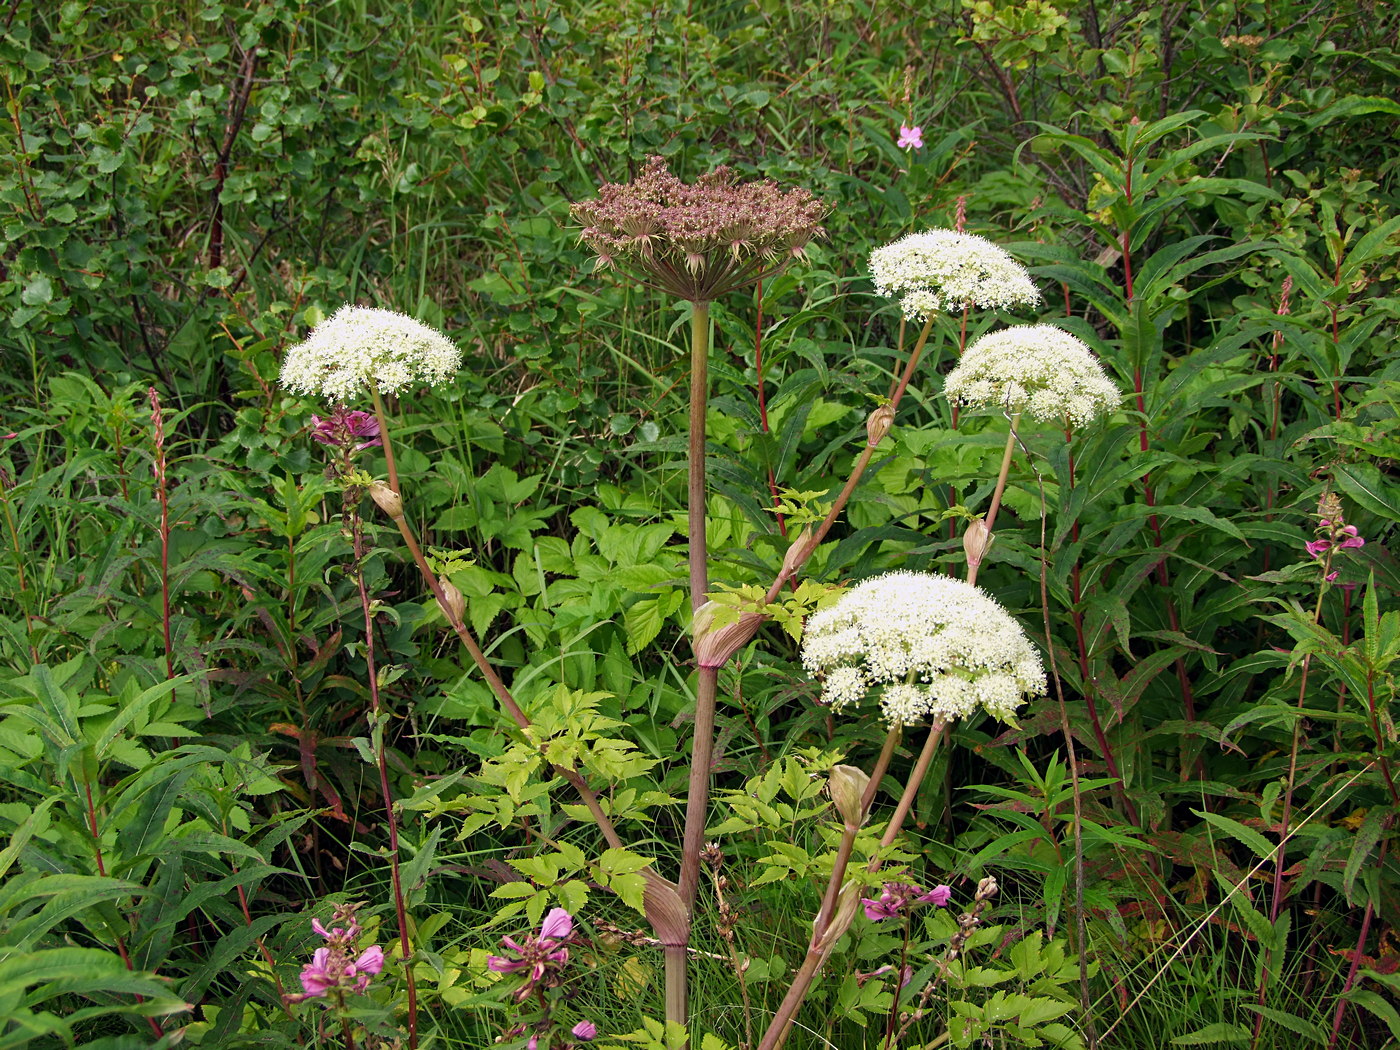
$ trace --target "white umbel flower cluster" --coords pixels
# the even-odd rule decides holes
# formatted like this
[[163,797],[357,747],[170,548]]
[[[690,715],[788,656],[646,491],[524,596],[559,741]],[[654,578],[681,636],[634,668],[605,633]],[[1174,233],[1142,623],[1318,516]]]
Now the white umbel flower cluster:
[[876,292],[882,296],[899,298],[903,313],[908,320],[924,320],[934,313],[959,311],[969,306],[995,310],[1039,303],[1040,296],[1026,270],[1003,249],[983,237],[944,229],[910,234],[871,253],[870,265]]
[[985,335],[970,346],[945,381],[944,393],[951,401],[966,405],[999,407],[1011,413],[1026,413],[1041,421],[1065,420],[1081,426],[1113,411],[1119,405],[1121,394],[1086,344],[1074,336],[1051,324],[1014,326]]
[[838,709],[854,704],[878,686],[883,715],[891,725],[911,725],[928,719],[950,721],[981,709],[1008,721],[1027,696],[1044,695],[1046,680],[1041,660],[1020,626],[998,603],[979,588],[944,575],[896,571],[865,580],[807,621],[802,650],[803,664],[811,674],[824,676],[823,700]]
[[303,394],[318,394],[331,403],[345,403],[374,384],[382,394],[393,393],[416,382],[434,386],[448,380],[460,368],[461,352],[444,334],[406,315],[389,310],[345,305],[329,318],[316,325],[305,341],[286,350],[281,371],[281,383],[291,391]]

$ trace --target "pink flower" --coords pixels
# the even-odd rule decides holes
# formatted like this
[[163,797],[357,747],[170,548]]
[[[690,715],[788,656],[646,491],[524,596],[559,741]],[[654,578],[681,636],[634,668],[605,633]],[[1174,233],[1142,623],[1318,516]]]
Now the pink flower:
[[384,962],[384,956],[381,948],[377,946],[372,946],[363,952],[347,970],[347,976],[353,975],[355,979],[355,988],[357,992],[364,993],[368,988],[371,977],[381,972]]
[[337,984],[336,976],[331,971],[330,949],[323,947],[315,951],[312,962],[305,966],[300,975],[300,981],[307,997],[324,996],[329,989]]
[[356,904],[337,906],[332,922],[345,921],[346,927],[333,926],[328,928],[314,917],[311,922],[312,930],[326,939],[326,944],[314,951],[312,961],[303,968],[300,978],[304,994],[286,996],[288,1002],[300,1002],[310,998],[326,996],[332,989],[353,990],[361,994],[367,991],[371,977],[381,972],[384,964],[383,950],[377,946],[368,947],[352,960],[350,952],[360,928],[355,916]]
[[921,126],[908,126],[901,124],[897,147],[903,149],[919,149],[923,148],[922,130]]
[[897,882],[886,882],[878,899],[861,898],[867,918],[876,921],[900,917],[913,903],[932,903],[939,907],[946,906],[951,896],[951,887],[941,884],[926,892],[919,886]]
[[311,437],[319,443],[336,447],[342,447],[353,442],[355,451],[360,451],[370,447],[382,445],[378,419],[374,414],[359,410],[348,411],[342,407],[337,407],[331,416],[323,419],[313,414]]
[[1359,536],[1357,527],[1352,525],[1347,525],[1341,530],[1341,534],[1347,537],[1338,544],[1339,548],[1357,548],[1364,546],[1365,540]]
[[927,902],[939,907],[945,907],[951,898],[952,892],[951,887],[947,885],[939,885],[916,899],[922,902]]
[[546,984],[557,984],[559,974],[568,963],[569,953],[566,944],[571,942],[573,934],[572,916],[564,908],[553,908],[543,921],[538,935],[528,935],[522,943],[510,937],[502,937],[502,944],[510,951],[511,955],[487,956],[487,968],[493,972],[504,974],[527,972],[526,979],[513,995],[520,1002],[530,995],[536,983],[547,979]]
[[577,1023],[572,1029],[572,1034],[575,1038],[585,1042],[594,1040],[598,1033],[597,1027],[590,1021],[585,1020]]
[[1305,548],[1310,555],[1315,558],[1319,558],[1331,548],[1332,544],[1330,540],[1326,539],[1320,539],[1305,543]]
[[572,931],[572,917],[563,907],[556,907],[548,913],[542,923],[539,936],[541,940],[560,940],[568,938]]

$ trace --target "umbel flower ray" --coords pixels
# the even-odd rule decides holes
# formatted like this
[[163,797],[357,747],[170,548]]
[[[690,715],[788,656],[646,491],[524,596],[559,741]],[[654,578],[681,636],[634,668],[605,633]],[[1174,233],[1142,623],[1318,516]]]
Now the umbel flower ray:
[[944,575],[898,571],[865,580],[808,620],[802,647],[803,664],[810,673],[824,677],[822,700],[841,710],[878,691],[883,717],[892,725],[912,725],[928,719],[947,722],[982,710],[1009,721],[1027,696],[1043,695],[1047,683],[1040,657],[1019,625],[998,603],[979,588]]
[[970,346],[945,381],[944,394],[952,401],[963,405],[996,407],[1013,414],[1026,413],[1041,421],[1066,420],[1076,425],[1085,425],[1117,408],[1121,395],[1087,345],[1074,336],[1051,324],[1015,326],[986,334]]
[[675,296],[693,302],[711,302],[724,293],[774,275],[794,259],[803,257],[807,244],[824,233],[820,223],[828,209],[806,189],[782,190],[770,180],[739,182],[731,169],[721,166],[687,185],[669,171],[663,157],[651,156],[640,175],[630,183],[604,184],[595,199],[572,204],[572,215],[582,226],[579,239],[597,253],[597,268],[616,267]]

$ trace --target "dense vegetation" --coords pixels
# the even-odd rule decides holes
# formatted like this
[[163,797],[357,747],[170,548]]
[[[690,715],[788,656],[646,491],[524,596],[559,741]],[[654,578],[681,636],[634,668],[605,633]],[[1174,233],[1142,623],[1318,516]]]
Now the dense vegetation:
[[[941,384],[960,348],[1011,321],[1053,321],[1092,347],[1124,395],[1109,419],[1073,429],[1024,421],[995,535],[976,580],[1016,615],[1054,680],[1011,727],[982,716],[953,724],[895,846],[875,842],[925,740],[909,731],[854,848],[924,886],[950,885],[951,907],[857,915],[799,1013],[787,1046],[1389,1046],[1400,1040],[1395,682],[1400,646],[1400,566],[1387,548],[1399,523],[1400,158],[1395,154],[1400,14],[1364,0],[1124,5],[1027,0],[476,3],[271,0],[13,0],[0,11],[0,217],[0,773],[0,1047],[487,1046],[566,1046],[597,1025],[599,1046],[669,1047],[656,913],[643,916],[643,885],[679,872],[697,687],[687,575],[687,425],[693,305],[595,265],[569,207],[637,174],[655,153],[688,182],[722,164],[823,200],[825,232],[783,273],[709,303],[708,530],[711,587],[742,612],[843,486],[918,332],[870,285],[869,252],[911,231],[958,226],[1001,245],[1029,269],[1044,302],[1034,311],[941,314],[893,421],[838,520],[753,639],[719,667],[710,838],[689,956],[692,1033],[703,1048],[755,1046],[800,967],[843,829],[834,766],[872,770],[887,731],[874,708],[829,710],[799,657],[800,618],[827,588],[898,568],[965,575],[964,531],[991,501],[1008,428],[1000,413],[952,409]],[[393,468],[370,447],[346,473],[311,428],[332,407],[279,385],[283,353],[345,302],[396,309],[445,332],[467,357],[454,382],[389,401],[406,532],[366,492]],[[383,947],[365,992],[295,1000],[334,911],[355,953]],[[430,568],[464,595],[464,620],[533,724],[511,722],[412,561],[408,533],[423,537]],[[570,956],[538,989],[499,962],[502,936],[563,944],[555,908],[571,913]],[[609,848],[564,774],[591,780],[626,846]]]

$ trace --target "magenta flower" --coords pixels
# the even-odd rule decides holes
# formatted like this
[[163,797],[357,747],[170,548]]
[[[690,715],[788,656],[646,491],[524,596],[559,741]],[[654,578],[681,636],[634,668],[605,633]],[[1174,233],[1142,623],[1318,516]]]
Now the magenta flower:
[[920,886],[896,882],[886,882],[878,899],[861,898],[867,918],[876,921],[901,917],[914,903],[932,903],[940,907],[946,906],[951,897],[951,887],[940,885],[925,893]]
[[487,957],[488,970],[503,974],[526,973],[526,979],[513,996],[520,1002],[530,995],[536,984],[543,981],[551,986],[559,983],[559,974],[568,963],[569,953],[566,944],[571,943],[573,935],[573,923],[571,915],[564,908],[553,908],[543,921],[538,935],[528,935],[522,943],[510,937],[502,937],[502,943],[512,954],[499,956],[493,955]]
[[336,447],[343,447],[353,443],[355,452],[371,447],[382,445],[379,423],[374,414],[359,410],[348,411],[342,406],[336,408],[330,417],[323,419],[313,414],[311,437],[320,444]]
[[922,137],[922,129],[919,125],[911,127],[901,124],[897,147],[903,149],[921,149],[924,145]]
[[[1304,545],[1308,554],[1315,559],[1322,559],[1335,550],[1352,549],[1363,547],[1365,543],[1356,526],[1342,524],[1341,519],[1322,518],[1319,531],[1326,530],[1326,534]],[[1337,578],[1338,572],[1333,570],[1324,576],[1329,583]]]
[[952,894],[951,886],[946,885],[938,885],[916,899],[922,902],[927,902],[939,907],[945,907],[950,901]]
[[598,1031],[597,1027],[590,1021],[585,1020],[577,1023],[572,1029],[572,1034],[575,1038],[585,1042],[591,1041],[597,1037]]
[[568,938],[572,931],[572,917],[563,907],[556,907],[548,913],[542,923],[539,936],[541,940],[560,940]]
[[355,905],[338,906],[332,921],[346,921],[346,927],[333,926],[329,929],[313,917],[311,924],[314,931],[328,942],[314,952],[312,961],[303,968],[300,975],[303,994],[286,996],[288,1002],[300,1002],[310,998],[327,996],[333,989],[352,990],[361,994],[367,991],[371,978],[383,971],[384,957],[381,947],[371,946],[352,958],[351,954],[360,928],[355,918]]
[[312,962],[306,965],[301,972],[300,978],[305,994],[309,997],[324,996],[329,989],[337,984],[336,976],[331,972],[330,949],[323,947],[315,951]]

